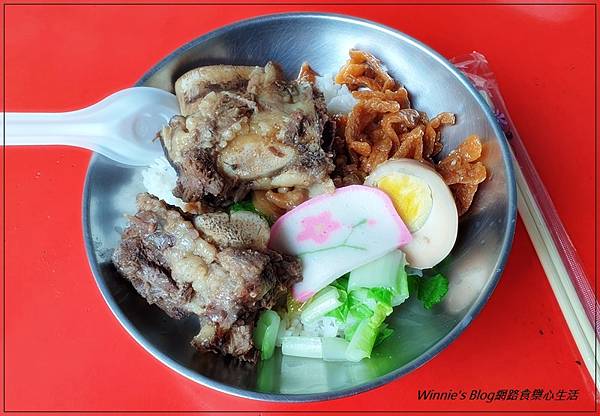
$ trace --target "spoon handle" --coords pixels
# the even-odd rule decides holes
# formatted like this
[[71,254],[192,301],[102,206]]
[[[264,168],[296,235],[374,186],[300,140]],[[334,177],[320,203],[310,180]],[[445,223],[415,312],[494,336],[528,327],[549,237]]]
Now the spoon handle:
[[0,129],[5,145],[70,145],[91,150],[121,163],[136,166],[146,166],[162,154],[161,146],[155,139],[157,133],[169,120],[171,116],[178,113],[178,104],[175,96],[165,91],[147,87],[136,87],[120,91],[91,106],[75,111],[59,113],[4,113]]
[[3,113],[3,123],[0,127],[0,132],[4,135],[4,145],[67,145],[96,150],[98,139],[110,133],[105,125],[94,120],[88,109],[62,113]]

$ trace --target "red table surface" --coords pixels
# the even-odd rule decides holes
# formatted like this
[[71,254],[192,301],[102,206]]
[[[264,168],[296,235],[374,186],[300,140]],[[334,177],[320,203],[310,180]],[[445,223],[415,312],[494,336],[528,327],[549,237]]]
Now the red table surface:
[[[5,410],[153,411],[230,410],[262,411],[377,410],[594,410],[594,388],[522,223],[518,223],[512,253],[498,286],[483,311],[455,342],[424,366],[390,384],[353,397],[310,404],[278,404],[241,399],[210,390],[185,379],[152,358],[120,326],[101,297],[88,266],[82,239],[81,200],[84,177],[90,155],[89,151],[63,147],[5,148],[5,251]],[[494,69],[511,114],[573,240],[589,276],[594,277],[594,183],[595,5],[528,6],[522,5],[328,5],[130,6],[6,5],[5,10],[5,111],[64,111],[86,106],[113,92],[132,85],[149,67],[180,45],[208,31],[237,20],[263,14],[288,11],[325,11],[354,15],[380,22],[416,37],[449,58],[475,49],[485,54]],[[429,402],[417,400],[417,389],[439,390],[558,389],[579,389],[579,399],[570,401]]]

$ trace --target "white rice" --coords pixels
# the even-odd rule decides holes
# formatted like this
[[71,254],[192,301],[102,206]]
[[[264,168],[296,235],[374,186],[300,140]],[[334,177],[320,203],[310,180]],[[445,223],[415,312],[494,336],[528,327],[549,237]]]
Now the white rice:
[[323,93],[329,114],[346,114],[350,112],[357,102],[349,90],[346,85],[335,84],[335,74],[327,74],[321,77],[316,77],[316,84],[318,89]]
[[339,322],[336,318],[325,316],[310,324],[302,324],[299,318],[299,315],[294,315],[283,313],[277,337],[276,345],[281,347],[281,339],[284,337],[296,336],[317,337],[343,337],[344,329],[343,324]]
[[183,201],[172,194],[172,189],[175,187],[177,179],[177,174],[173,168],[165,157],[160,157],[155,160],[152,165],[142,171],[142,181],[147,192],[163,200],[167,203],[184,209],[186,204]]
[[302,335],[305,336],[330,337],[334,337],[340,335],[341,327],[339,322],[336,318],[324,316],[313,323],[309,324],[304,324],[303,327]]

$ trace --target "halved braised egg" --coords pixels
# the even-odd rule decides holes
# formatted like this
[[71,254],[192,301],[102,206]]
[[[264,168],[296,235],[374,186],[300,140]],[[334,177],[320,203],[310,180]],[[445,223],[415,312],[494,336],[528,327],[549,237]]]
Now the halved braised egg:
[[406,254],[408,264],[413,267],[423,269],[430,268],[436,265],[450,253],[456,241],[458,226],[458,215],[456,206],[450,190],[441,177],[434,169],[423,163],[412,159],[393,159],[380,164],[366,179],[365,184],[380,189],[390,197],[397,211],[411,233],[413,238],[411,242],[400,248]]

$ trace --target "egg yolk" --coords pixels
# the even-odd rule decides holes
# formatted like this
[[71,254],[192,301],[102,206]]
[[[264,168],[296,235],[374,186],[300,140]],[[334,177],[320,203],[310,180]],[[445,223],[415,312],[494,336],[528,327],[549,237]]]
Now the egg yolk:
[[414,176],[401,173],[395,173],[384,177],[377,182],[377,187],[386,193],[391,199],[398,213],[411,233],[414,233],[422,227],[429,216],[432,208],[432,195],[430,187],[422,180]]

